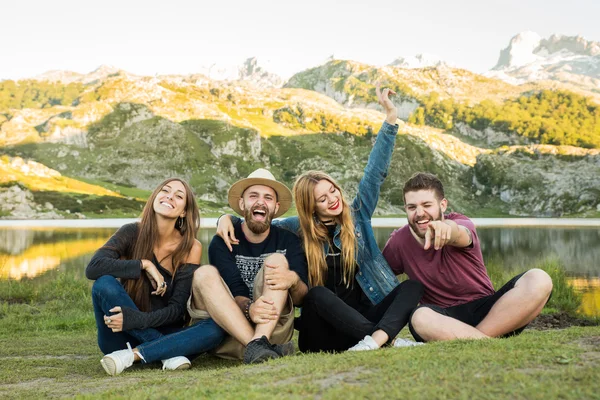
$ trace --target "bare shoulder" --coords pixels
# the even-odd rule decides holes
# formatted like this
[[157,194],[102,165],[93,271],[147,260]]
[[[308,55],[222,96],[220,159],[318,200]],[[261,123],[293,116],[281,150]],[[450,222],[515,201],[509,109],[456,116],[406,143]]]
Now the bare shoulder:
[[200,264],[201,260],[202,252],[202,246],[201,242],[196,239],[194,241],[191,249],[186,260],[186,263],[196,264]]

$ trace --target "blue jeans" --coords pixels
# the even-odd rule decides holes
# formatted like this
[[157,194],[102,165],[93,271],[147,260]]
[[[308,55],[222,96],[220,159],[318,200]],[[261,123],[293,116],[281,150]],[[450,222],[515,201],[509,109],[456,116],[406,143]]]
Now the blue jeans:
[[102,276],[94,282],[92,289],[92,296],[94,311],[98,333],[98,344],[104,355],[117,350],[125,349],[127,342],[138,349],[145,362],[148,363],[177,356],[194,356],[208,351],[219,345],[225,336],[225,332],[211,319],[202,320],[189,327],[175,328],[161,328],[135,329],[124,332],[114,332],[105,325],[103,316],[113,314],[108,311],[116,306],[138,308],[118,280],[111,276]]

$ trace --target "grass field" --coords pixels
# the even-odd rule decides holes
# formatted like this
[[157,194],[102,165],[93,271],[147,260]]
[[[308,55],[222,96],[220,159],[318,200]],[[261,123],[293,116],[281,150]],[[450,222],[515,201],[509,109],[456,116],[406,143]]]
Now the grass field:
[[[600,326],[541,331],[529,330],[514,338],[434,343],[412,348],[387,348],[371,352],[332,354],[299,354],[253,366],[249,366],[204,355],[195,360],[189,371],[164,372],[156,364],[133,367],[116,377],[108,377],[98,362],[102,356],[96,344],[94,319],[91,311],[90,282],[67,272],[56,279],[34,284],[29,281],[0,281],[0,398],[80,397],[85,398],[275,398],[319,398],[328,399],[383,398],[387,399],[404,398],[442,399],[451,398],[482,398],[567,399],[600,398]],[[555,294],[547,309],[551,312],[565,312],[575,309],[579,298],[568,285],[563,287],[560,266],[550,262],[540,266],[550,272],[555,282]],[[497,273],[492,265],[490,273],[497,288],[510,273]],[[405,328],[400,336],[410,336]]]

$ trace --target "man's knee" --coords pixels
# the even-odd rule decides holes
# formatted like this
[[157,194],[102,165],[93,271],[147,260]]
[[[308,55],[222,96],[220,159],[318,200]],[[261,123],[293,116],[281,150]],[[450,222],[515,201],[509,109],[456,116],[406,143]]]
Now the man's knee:
[[426,327],[434,323],[434,319],[439,315],[437,312],[430,308],[425,306],[421,306],[416,309],[412,314],[409,321],[411,326],[414,330],[418,332],[422,330]]
[[531,292],[538,295],[543,298],[547,298],[552,291],[553,287],[553,283],[551,277],[545,271],[536,268],[528,271],[522,276],[520,280],[527,288]]
[[193,289],[199,289],[203,287],[210,286],[221,280],[221,277],[217,268],[211,265],[203,265],[197,269],[194,273],[192,285]]
[[284,254],[278,253],[274,253],[270,255],[264,260],[264,265],[266,266],[270,266],[282,268],[289,269],[289,265],[287,259]]

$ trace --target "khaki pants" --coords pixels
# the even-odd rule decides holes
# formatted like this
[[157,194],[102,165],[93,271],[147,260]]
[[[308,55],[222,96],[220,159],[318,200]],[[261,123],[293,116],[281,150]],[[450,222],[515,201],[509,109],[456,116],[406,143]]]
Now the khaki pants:
[[[294,328],[294,308],[292,299],[289,294],[276,326],[270,338],[270,342],[274,344],[284,344],[292,339]],[[225,359],[242,360],[244,355],[245,345],[243,345],[233,337],[228,335],[219,347],[213,350],[212,354]],[[194,308],[190,297],[187,304],[188,313],[190,314],[192,324],[199,320],[210,318],[209,312],[203,310],[199,310]],[[262,267],[257,274],[254,280],[253,300],[257,299],[262,295],[264,284],[264,267]],[[229,291],[229,289],[223,280],[223,284]]]

